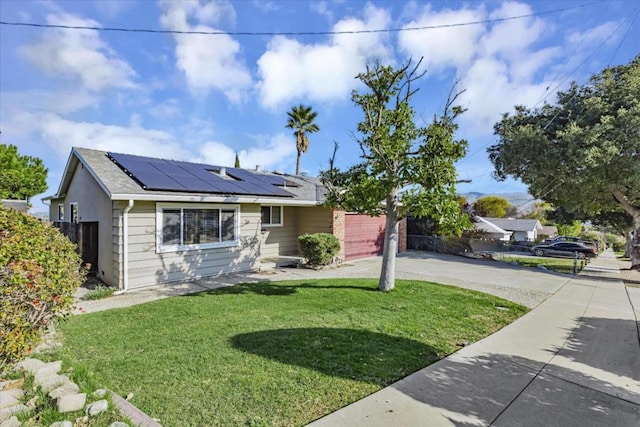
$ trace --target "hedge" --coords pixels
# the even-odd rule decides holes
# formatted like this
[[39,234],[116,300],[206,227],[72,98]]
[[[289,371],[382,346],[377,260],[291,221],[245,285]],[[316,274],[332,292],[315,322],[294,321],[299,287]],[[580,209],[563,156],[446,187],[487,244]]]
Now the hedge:
[[84,282],[85,272],[81,268],[81,259],[75,250],[75,246],[54,227],[22,212],[0,207],[0,370],[6,366],[15,363],[30,353],[40,340],[42,335],[51,323],[66,316],[71,310],[75,291]]

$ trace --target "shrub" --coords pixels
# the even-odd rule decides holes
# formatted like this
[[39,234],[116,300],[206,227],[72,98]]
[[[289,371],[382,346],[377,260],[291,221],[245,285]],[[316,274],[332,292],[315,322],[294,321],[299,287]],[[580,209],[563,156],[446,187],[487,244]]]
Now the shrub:
[[75,251],[75,246],[55,228],[21,212],[0,207],[0,369],[19,360],[30,352],[40,340],[42,334],[51,322],[66,315],[70,311],[76,289],[82,284],[85,272],[80,270],[81,260]]
[[325,233],[316,233],[314,234],[305,234],[298,237],[301,249],[304,256],[307,260],[308,264],[312,266],[320,266],[329,264],[334,256],[337,254],[340,249],[340,244],[337,238],[331,234]]
[[626,243],[624,237],[611,233],[605,233],[605,240],[607,247],[612,248],[614,252],[624,252]]

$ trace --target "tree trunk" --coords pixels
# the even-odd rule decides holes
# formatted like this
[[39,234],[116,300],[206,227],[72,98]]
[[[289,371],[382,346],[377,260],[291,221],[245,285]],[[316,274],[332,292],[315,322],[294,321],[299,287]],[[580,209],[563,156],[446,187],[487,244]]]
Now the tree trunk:
[[296,168],[295,175],[299,175],[300,173],[300,167],[301,153],[302,155],[301,151],[298,151],[297,153],[297,157]]
[[398,190],[394,189],[387,197],[387,209],[385,230],[383,256],[381,272],[378,287],[379,290],[385,292],[391,291],[395,285],[395,262],[398,249]]
[[638,270],[640,271],[640,208],[633,206],[624,193],[613,184],[609,187],[613,196],[620,205],[633,217],[634,225],[634,236],[630,254],[631,262],[631,269]]
[[640,271],[640,211],[634,217],[634,235],[633,239],[630,253],[631,263],[631,269]]
[[625,246],[624,257],[631,257],[632,247],[633,249],[634,235],[634,231],[632,228],[631,230],[627,230],[624,234],[625,238]]

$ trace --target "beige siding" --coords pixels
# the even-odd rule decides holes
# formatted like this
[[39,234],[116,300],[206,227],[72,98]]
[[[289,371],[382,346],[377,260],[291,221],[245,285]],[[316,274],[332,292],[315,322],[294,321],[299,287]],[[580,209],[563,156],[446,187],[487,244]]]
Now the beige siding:
[[263,227],[262,232],[262,241],[260,254],[262,258],[274,258],[281,256],[299,255],[298,236],[308,233],[315,233],[320,232],[331,233],[331,210],[323,207],[287,207],[284,207],[284,221],[282,227]]
[[[240,205],[240,244],[235,247],[160,253],[156,253],[156,204],[152,202],[136,202],[129,214],[128,237],[129,241],[128,268],[129,289],[152,285],[159,282],[179,281],[191,278],[252,270],[257,268],[259,252],[258,238],[260,230],[260,214],[258,205]],[[117,232],[124,205],[120,205],[118,209],[114,209],[114,232],[112,241],[114,252],[121,251],[122,236]],[[113,264],[115,273],[120,271],[119,261]]]
[[111,218],[111,202],[104,191],[83,166],[79,163],[71,180],[64,198],[51,200],[50,211],[50,218],[53,222],[58,220],[57,214],[58,204],[64,204],[64,221],[69,222],[71,212],[70,203],[78,203],[78,222],[98,222],[98,277],[108,284],[114,284],[113,272],[111,267],[113,260]]
[[261,243],[260,254],[261,258],[276,258],[280,255],[295,255],[298,253],[297,238],[297,208],[293,207],[284,207],[284,214],[282,226],[266,226],[262,228],[261,237]]
[[300,235],[310,233],[331,233],[331,215],[332,211],[330,208],[322,207],[298,207],[297,210],[299,219],[298,222],[298,234]]

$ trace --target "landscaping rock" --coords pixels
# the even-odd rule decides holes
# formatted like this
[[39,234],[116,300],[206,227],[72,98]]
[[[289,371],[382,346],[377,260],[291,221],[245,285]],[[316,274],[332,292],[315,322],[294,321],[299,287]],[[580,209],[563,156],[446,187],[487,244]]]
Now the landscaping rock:
[[51,399],[56,399],[62,396],[66,395],[79,393],[80,390],[76,383],[70,382],[66,382],[60,386],[50,391],[48,394]]
[[52,424],[48,427],[73,427],[73,423],[71,421],[65,420],[63,421],[59,421]]
[[0,390],[21,389],[25,381],[23,377],[18,379],[5,381],[1,383],[2,385],[0,388]]
[[100,399],[104,398],[107,392],[107,390],[105,389],[96,389],[92,394],[93,396],[98,398]]
[[48,376],[44,376],[38,377],[37,375],[34,381],[35,384],[40,386],[44,392],[48,392],[70,381],[66,375],[50,374]]
[[537,268],[545,271],[549,270],[545,267],[546,266],[541,265],[537,265]]
[[1,408],[0,409],[0,422],[3,422],[9,419],[13,416],[29,410],[29,408],[22,404],[15,405]]
[[96,416],[104,412],[108,409],[108,401],[103,399],[95,402],[87,406],[85,410],[85,413],[90,416]]
[[0,423],[0,427],[20,427],[21,423],[16,416],[13,416],[8,419]]
[[62,367],[62,362],[60,361],[56,361],[54,362],[46,363],[39,369],[35,372],[35,377],[42,376],[47,376],[51,374],[58,374],[60,371]]
[[84,406],[86,402],[86,393],[78,393],[74,394],[67,394],[60,397],[56,399],[56,405],[59,412],[62,413],[73,412],[81,410]]
[[16,367],[32,374],[34,374],[46,364],[38,359],[27,358],[17,364]]
[[110,424],[109,427],[131,427],[127,423],[119,421],[117,421]]
[[10,407],[21,403],[20,400],[24,394],[24,390],[17,388],[13,389],[4,390],[0,391],[0,408]]

